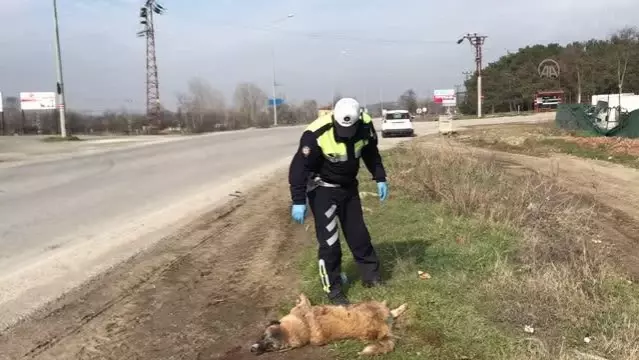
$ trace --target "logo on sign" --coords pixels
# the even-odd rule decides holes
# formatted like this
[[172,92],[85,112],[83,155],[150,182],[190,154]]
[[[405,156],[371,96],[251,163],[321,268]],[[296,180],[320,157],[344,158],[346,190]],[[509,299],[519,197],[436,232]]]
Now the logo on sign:
[[560,68],[559,63],[552,59],[544,59],[538,66],[538,73],[540,77],[545,78],[558,78],[560,74]]

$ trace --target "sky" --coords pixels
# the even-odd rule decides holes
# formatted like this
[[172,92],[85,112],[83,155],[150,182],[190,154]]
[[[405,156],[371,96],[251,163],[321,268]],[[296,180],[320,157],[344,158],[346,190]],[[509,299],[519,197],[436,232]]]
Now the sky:
[[[334,92],[370,103],[395,100],[405,89],[413,88],[420,97],[431,97],[434,89],[450,89],[464,82],[463,71],[474,70],[474,53],[469,42],[455,43],[463,34],[476,32],[488,36],[484,48],[485,64],[494,61],[506,53],[531,44],[605,38],[620,27],[638,25],[639,1],[635,0],[481,0],[430,1],[382,0],[163,0],[162,4],[168,11],[156,20],[156,41],[161,101],[166,108],[175,109],[178,94],[187,90],[188,80],[201,78],[225,96],[227,104],[231,104],[234,87],[241,82],[253,82],[270,95],[274,72],[279,94],[292,103],[314,98],[321,103],[329,102]],[[138,14],[144,0],[58,0],[59,21],[67,108],[80,111],[128,110],[143,111],[145,106],[145,40],[135,36],[140,29]],[[52,0],[0,0],[0,91],[5,96],[17,96],[19,92],[54,91],[56,78]]]

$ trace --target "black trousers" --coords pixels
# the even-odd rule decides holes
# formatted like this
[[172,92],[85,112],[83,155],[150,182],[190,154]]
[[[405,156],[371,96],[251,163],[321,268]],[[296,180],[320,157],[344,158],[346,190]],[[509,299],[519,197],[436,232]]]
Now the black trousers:
[[373,281],[379,279],[379,261],[363,218],[361,203],[357,186],[349,188],[333,188],[320,186],[308,192],[309,204],[314,217],[317,240],[319,245],[318,252],[319,269],[325,292],[331,296],[341,291],[341,260],[342,256],[337,219],[341,223],[346,240],[361,275],[362,281]]

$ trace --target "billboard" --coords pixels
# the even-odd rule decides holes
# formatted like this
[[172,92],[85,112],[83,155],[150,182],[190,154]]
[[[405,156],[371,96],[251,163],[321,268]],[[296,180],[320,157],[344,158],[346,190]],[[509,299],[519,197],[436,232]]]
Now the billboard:
[[446,107],[454,106],[458,105],[457,104],[456,94],[454,89],[446,89],[442,90],[435,90],[433,99],[435,103],[439,103]]
[[3,111],[3,97],[1,91],[0,93],[0,113],[4,112]]
[[32,110],[51,110],[56,109],[56,96],[55,92],[20,92],[20,98],[21,110],[27,111]]

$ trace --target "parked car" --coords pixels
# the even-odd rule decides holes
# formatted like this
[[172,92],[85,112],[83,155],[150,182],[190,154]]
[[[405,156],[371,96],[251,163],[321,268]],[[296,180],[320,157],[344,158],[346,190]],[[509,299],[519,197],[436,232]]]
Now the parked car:
[[384,138],[392,135],[409,136],[414,136],[414,130],[412,122],[412,117],[408,110],[387,110],[382,118],[382,126],[381,133]]

